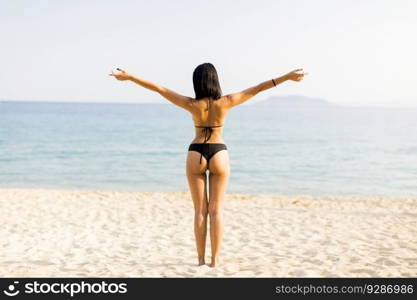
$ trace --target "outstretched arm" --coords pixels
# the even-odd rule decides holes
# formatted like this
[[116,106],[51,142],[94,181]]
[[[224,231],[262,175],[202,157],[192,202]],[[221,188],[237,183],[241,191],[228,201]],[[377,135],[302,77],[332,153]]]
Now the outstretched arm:
[[157,92],[169,101],[176,105],[189,111],[190,111],[192,98],[185,96],[179,94],[167,88],[161,86],[149,81],[136,77],[121,69],[118,68],[116,69],[121,72],[117,74],[112,73],[108,75],[113,76],[117,79],[122,81],[127,80],[131,81],[143,87],[153,91]]
[[279,77],[268,80],[239,92],[226,95],[226,97],[228,100],[228,106],[231,107],[241,104],[250,99],[259,93],[263,91],[271,88],[288,80],[299,81],[303,79],[304,75],[309,74],[302,72],[302,69],[297,69]]

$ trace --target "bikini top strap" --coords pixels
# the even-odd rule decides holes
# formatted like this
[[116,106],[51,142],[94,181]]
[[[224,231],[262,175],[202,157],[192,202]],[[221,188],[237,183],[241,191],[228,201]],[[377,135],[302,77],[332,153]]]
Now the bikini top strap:
[[204,143],[205,143],[210,139],[212,132],[212,128],[210,127],[206,127],[202,130],[205,132],[205,136]]
[[211,126],[199,126],[195,125],[195,127],[200,128],[206,128],[219,127],[223,127],[223,125]]

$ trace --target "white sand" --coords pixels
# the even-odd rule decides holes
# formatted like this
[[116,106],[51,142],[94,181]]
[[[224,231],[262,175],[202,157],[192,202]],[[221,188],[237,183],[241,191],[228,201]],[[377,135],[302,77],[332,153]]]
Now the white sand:
[[[219,267],[213,269],[206,266],[198,267],[193,232],[193,206],[188,192],[163,193],[79,191],[33,189],[0,189],[0,276],[5,277],[217,277],[395,277],[417,277],[417,199],[402,199],[371,197],[329,197],[270,195],[227,195],[224,208],[225,231]],[[206,261],[210,258],[209,238]]]

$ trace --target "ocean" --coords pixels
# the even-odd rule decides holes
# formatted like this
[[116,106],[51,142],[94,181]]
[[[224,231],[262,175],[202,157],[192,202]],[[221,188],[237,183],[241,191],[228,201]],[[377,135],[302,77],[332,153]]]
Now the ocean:
[[[231,110],[225,123],[224,138],[228,148],[231,161],[231,175],[227,192],[256,194],[261,193],[406,197],[417,197],[417,109],[370,107],[349,107],[334,105],[305,106],[301,105],[241,105]],[[147,191],[182,191],[188,189],[185,173],[185,163],[188,146],[194,137],[193,123],[189,113],[171,104],[109,103],[71,103],[2,101],[0,105],[0,188],[42,188]]]

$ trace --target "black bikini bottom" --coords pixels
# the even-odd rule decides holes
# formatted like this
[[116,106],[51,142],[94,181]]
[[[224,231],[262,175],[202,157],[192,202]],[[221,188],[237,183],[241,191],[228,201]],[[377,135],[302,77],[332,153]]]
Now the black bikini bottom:
[[204,156],[207,161],[207,165],[208,164],[211,158],[219,151],[223,150],[227,150],[226,144],[222,143],[193,143],[189,145],[188,151],[196,151],[200,153],[201,154],[200,159],[200,163],[201,165],[201,160],[203,156]]

